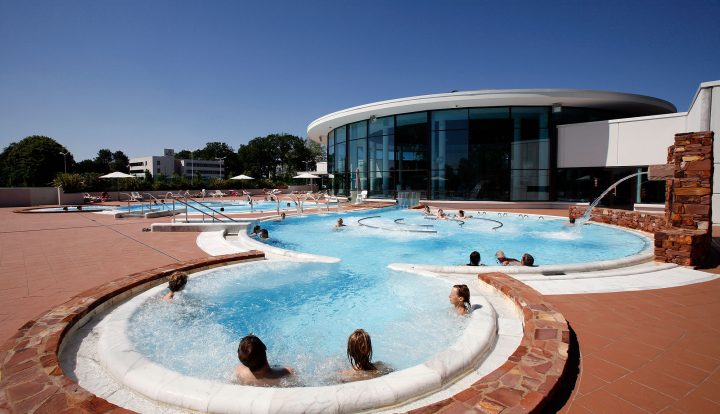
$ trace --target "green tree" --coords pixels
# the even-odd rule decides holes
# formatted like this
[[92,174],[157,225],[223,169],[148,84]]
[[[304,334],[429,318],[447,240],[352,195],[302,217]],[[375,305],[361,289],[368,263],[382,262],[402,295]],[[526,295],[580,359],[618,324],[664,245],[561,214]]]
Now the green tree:
[[270,178],[284,182],[288,182],[297,171],[311,169],[314,165],[313,155],[309,148],[305,145],[305,141],[299,137],[288,134],[271,134],[265,137],[257,137],[251,140],[245,145],[241,145],[238,151],[239,162],[243,167],[245,172],[257,178]]
[[110,172],[110,166],[113,160],[112,152],[108,149],[100,149],[97,156],[93,161],[95,165],[95,172],[100,172],[98,173],[106,174]]
[[110,164],[110,171],[117,171],[127,173],[129,172],[129,158],[121,151],[119,150],[112,153],[112,160]]
[[[0,155],[0,182],[5,186],[51,186],[56,174],[65,170],[65,161],[69,168],[74,162],[73,156],[67,149],[52,138],[34,135],[27,137],[16,143],[11,143]],[[66,160],[60,152],[67,152]]]

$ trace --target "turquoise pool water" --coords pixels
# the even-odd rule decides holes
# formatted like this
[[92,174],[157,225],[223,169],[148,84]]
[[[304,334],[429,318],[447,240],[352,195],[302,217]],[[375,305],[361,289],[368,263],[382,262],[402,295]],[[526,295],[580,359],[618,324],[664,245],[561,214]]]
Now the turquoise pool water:
[[[635,233],[612,227],[590,224],[578,228],[566,226],[567,220],[555,218],[509,214],[466,212],[475,216],[461,221],[428,219],[416,210],[387,209],[380,212],[360,212],[291,218],[281,222],[265,222],[259,223],[270,231],[270,245],[297,251],[341,258],[350,266],[383,266],[393,262],[447,265],[465,265],[468,261],[469,253],[475,250],[480,252],[483,264],[496,265],[495,252],[502,249],[508,257],[520,259],[525,252],[534,256],[536,265],[567,264],[615,259],[637,254],[646,247],[648,240]],[[342,217],[347,226],[340,229],[333,228],[338,217]]]
[[[615,259],[637,253],[645,247],[647,240],[635,234],[607,226],[587,225],[580,229],[566,227],[563,220],[528,216],[487,214],[462,221],[427,219],[419,211],[387,209],[380,211],[289,217],[284,221],[260,222],[271,234],[270,244],[280,248],[341,258],[341,262],[334,264],[293,263],[266,261],[213,270],[190,280],[185,290],[171,303],[160,301],[164,290],[144,304],[130,319],[129,335],[137,348],[153,361],[186,375],[232,382],[232,371],[237,362],[237,344],[244,335],[255,333],[266,343],[271,363],[296,368],[297,374],[287,385],[321,385],[338,383],[338,371],[350,369],[345,353],[348,334],[359,327],[371,333],[375,357],[399,370],[421,363],[458,340],[467,320],[452,313],[447,299],[451,284],[444,280],[388,270],[387,265],[393,262],[464,265],[471,250],[480,250],[484,263],[493,264],[494,252],[500,248],[514,258],[530,251],[538,265]],[[334,227],[338,216],[348,225],[339,229]]]
[[[277,211],[279,205],[275,202],[267,201],[253,201],[252,208],[247,201],[229,200],[225,201],[221,200],[219,201],[211,201],[189,202],[189,206],[195,207],[187,210],[191,214],[200,214],[195,208],[206,212],[211,212],[210,208],[218,212],[229,213],[241,213],[253,211],[260,212],[266,212]],[[169,210],[173,208],[173,202],[167,200],[163,203],[161,202],[155,203],[144,203],[144,205],[136,204],[119,206],[118,211],[130,211],[134,212],[143,210],[148,211],[148,209],[159,210]],[[296,205],[290,201],[281,201],[279,207],[280,211],[297,211]],[[304,209],[311,208],[313,212],[317,210],[314,204],[306,202]],[[174,207],[178,209],[184,208],[184,205],[176,202]]]

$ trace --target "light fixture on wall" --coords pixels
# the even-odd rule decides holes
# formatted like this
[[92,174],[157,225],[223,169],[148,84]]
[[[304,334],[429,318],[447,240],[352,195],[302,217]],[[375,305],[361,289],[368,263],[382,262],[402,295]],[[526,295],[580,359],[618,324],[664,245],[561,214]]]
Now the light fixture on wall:
[[562,112],[562,104],[560,103],[553,103],[552,106],[552,112],[554,113],[558,113]]

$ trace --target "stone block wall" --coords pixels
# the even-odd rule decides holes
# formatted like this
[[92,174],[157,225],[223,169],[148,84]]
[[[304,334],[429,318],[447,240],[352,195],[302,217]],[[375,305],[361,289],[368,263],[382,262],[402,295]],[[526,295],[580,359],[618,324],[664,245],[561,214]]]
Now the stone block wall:
[[713,163],[713,131],[702,132],[675,134],[675,144],[668,149],[668,164],[674,167],[672,178],[666,180],[666,196],[665,217],[669,228],[655,233],[655,260],[693,266],[701,264],[709,254],[711,238],[711,206]]
[[[647,232],[654,233],[659,230],[666,228],[666,220],[664,216],[660,214],[640,213],[642,212],[604,208],[595,207],[591,213],[590,219],[597,222],[614,225]],[[586,210],[584,207],[572,206],[569,209],[569,218],[577,218],[582,217]]]

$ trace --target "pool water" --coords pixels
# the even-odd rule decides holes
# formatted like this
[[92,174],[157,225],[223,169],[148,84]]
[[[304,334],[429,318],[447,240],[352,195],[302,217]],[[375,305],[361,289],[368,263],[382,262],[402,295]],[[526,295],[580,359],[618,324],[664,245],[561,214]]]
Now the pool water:
[[[416,210],[387,209],[380,212],[358,212],[342,214],[314,215],[277,222],[259,223],[269,230],[271,245],[297,251],[341,258],[351,267],[383,267],[392,262],[446,265],[465,265],[471,251],[478,251],[485,265],[496,265],[495,252],[502,249],[508,257],[520,259],[524,253],[531,253],[537,265],[566,264],[616,259],[636,254],[644,250],[650,240],[635,233],[612,227],[590,224],[579,227],[568,227],[563,219],[513,214],[503,215],[488,212],[484,215],[469,211],[465,214],[475,214],[474,218],[462,220],[438,220],[426,217]],[[338,217],[342,217],[346,226],[336,230],[335,224]]]
[[458,339],[468,319],[454,314],[450,309],[447,297],[450,290],[449,283],[437,279],[374,268],[351,269],[339,264],[306,264],[263,261],[213,270],[200,277],[192,277],[186,287],[171,303],[161,301],[164,290],[143,304],[129,322],[129,336],[138,350],[157,363],[186,375],[231,382],[234,365],[238,364],[237,347],[240,339],[250,333],[258,335],[268,347],[268,357],[272,365],[290,366],[297,374],[283,385],[322,385],[339,383],[339,371],[351,369],[346,357],[347,338],[358,327],[370,332],[374,352],[373,359],[386,362],[396,369],[403,369],[423,362]]
[[[532,253],[539,265],[583,262],[614,259],[638,253],[644,249],[648,240],[636,234],[606,226],[588,225],[578,228],[566,227],[563,220],[530,216],[488,214],[461,221],[428,219],[416,210],[387,209],[379,211],[289,217],[283,221],[260,222],[270,233],[270,244],[280,248],[340,258],[341,262],[333,264],[264,261],[212,270],[190,280],[185,290],[170,304],[160,300],[165,291],[159,292],[133,315],[129,324],[129,336],[137,348],[153,361],[186,375],[232,382],[233,367],[237,364],[237,345],[243,336],[253,332],[266,343],[271,364],[293,367],[298,372],[287,385],[321,385],[338,383],[338,371],[350,369],[345,353],[348,336],[357,328],[366,329],[372,337],[374,358],[400,370],[421,363],[456,341],[460,336],[467,319],[453,314],[447,297],[451,286],[446,280],[388,270],[387,265],[396,262],[451,265],[465,265],[472,250],[480,251],[484,263],[493,264],[495,250],[503,249],[509,257],[521,257],[524,252]],[[347,227],[335,228],[337,217],[342,217]]]
[[[199,213],[196,208],[204,212],[211,213],[211,209],[218,212],[229,213],[243,213],[252,211],[263,212],[278,211],[278,203],[271,201],[253,201],[252,207],[247,201],[229,200],[221,200],[219,201],[214,201],[188,202],[191,207],[187,210],[189,214]],[[151,203],[146,202],[142,205],[138,204],[124,205],[119,207],[118,211],[132,212],[151,209],[156,210],[170,210],[174,207],[172,201],[165,200],[165,202]],[[279,205],[280,212],[297,211],[296,205],[291,201],[282,200]],[[314,213],[317,209],[315,202],[305,201],[304,206],[305,210],[311,209]],[[182,203],[176,202],[174,205],[176,209],[186,208]],[[326,209],[325,204],[321,203],[321,208]]]

